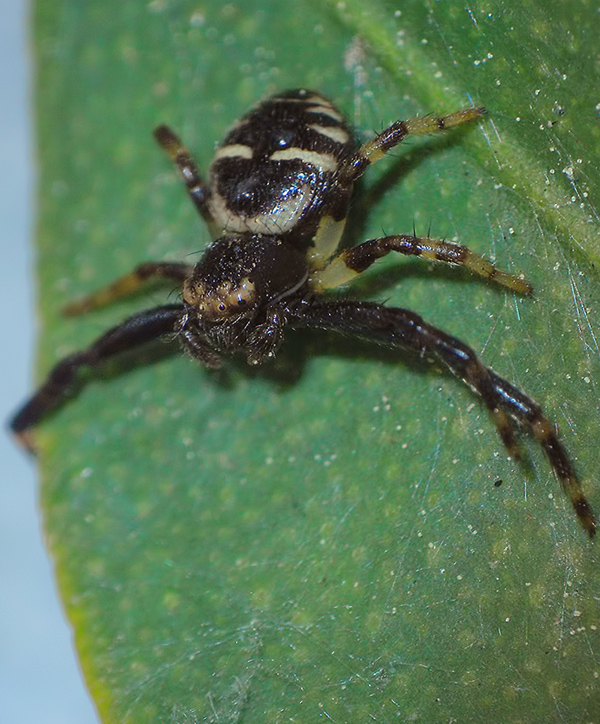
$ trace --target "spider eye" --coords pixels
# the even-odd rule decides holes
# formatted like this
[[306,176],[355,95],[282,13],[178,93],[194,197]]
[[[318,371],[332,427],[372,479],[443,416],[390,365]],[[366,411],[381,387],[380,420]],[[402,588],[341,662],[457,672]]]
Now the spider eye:
[[184,289],[184,300],[191,306],[196,308],[203,319],[210,323],[219,323],[246,313],[256,303],[257,297],[256,290],[253,283],[248,278],[244,278],[235,284],[227,280],[217,284],[207,284],[203,282],[187,283]]

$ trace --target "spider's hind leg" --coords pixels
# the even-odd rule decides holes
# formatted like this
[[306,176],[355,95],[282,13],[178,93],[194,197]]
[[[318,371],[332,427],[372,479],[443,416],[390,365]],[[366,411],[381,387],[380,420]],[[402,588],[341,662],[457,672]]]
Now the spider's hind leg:
[[158,126],[154,131],[154,136],[159,145],[164,149],[175,165],[185,185],[190,198],[207,223],[211,223],[212,219],[208,209],[208,189],[201,177],[196,163],[190,152],[183,144],[177,135],[165,124]]
[[443,131],[474,121],[484,115],[487,111],[482,107],[471,107],[440,117],[430,115],[404,120],[398,120],[361,146],[359,150],[350,158],[341,172],[342,178],[354,181],[363,174],[366,168],[380,159],[392,149],[398,145],[409,135],[420,135]]

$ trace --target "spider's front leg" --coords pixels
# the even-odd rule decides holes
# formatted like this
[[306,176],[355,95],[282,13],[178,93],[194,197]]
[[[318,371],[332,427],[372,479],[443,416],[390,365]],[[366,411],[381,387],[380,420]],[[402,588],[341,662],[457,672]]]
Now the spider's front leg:
[[553,425],[545,416],[540,406],[522,392],[482,364],[473,350],[456,338],[426,323],[419,315],[401,308],[389,308],[379,304],[363,302],[306,300],[287,307],[288,320],[292,327],[313,327],[339,332],[372,341],[389,348],[398,348],[411,350],[421,355],[433,355],[449,369],[463,379],[481,398],[493,416],[502,439],[512,457],[519,457],[512,419],[529,428],[545,452],[563,489],[569,497],[580,522],[591,538],[596,532],[597,522],[576,476],[567,452],[558,438]]
[[113,356],[152,341],[164,335],[174,334],[176,326],[183,313],[183,305],[167,305],[137,313],[101,336],[87,348],[71,355],[58,362],[50,372],[45,381],[33,396],[16,414],[10,422],[10,427],[24,447],[34,452],[34,447],[30,431],[42,418],[55,409],[68,397],[76,382],[79,371],[86,367],[93,367]]

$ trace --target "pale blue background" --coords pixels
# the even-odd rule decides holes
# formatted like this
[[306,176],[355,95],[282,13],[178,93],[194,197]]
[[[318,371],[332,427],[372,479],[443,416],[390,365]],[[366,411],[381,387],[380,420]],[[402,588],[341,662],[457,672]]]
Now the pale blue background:
[[34,171],[28,79],[31,68],[29,56],[27,5],[24,0],[0,0],[0,362],[0,619],[0,723],[5,724],[97,724],[98,720],[79,673],[69,630],[57,599],[50,562],[43,546],[37,507],[37,484],[34,465],[13,443],[6,430],[6,419],[31,390],[35,323],[33,311],[33,254],[31,238],[34,220],[33,197]]

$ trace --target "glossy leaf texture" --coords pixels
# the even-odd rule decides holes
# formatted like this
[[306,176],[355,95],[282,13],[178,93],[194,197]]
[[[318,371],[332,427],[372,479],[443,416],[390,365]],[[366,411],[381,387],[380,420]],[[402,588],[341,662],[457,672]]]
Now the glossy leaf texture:
[[[594,721],[599,703],[599,549],[584,536],[539,447],[523,433],[524,464],[509,460],[481,403],[462,383],[425,361],[323,333],[289,333],[275,363],[255,370],[235,359],[218,372],[204,371],[170,344],[116,361],[87,377],[78,395],[39,428],[44,522],[65,606],[73,624],[83,669],[103,721],[112,723],[281,722],[557,722]],[[39,373],[135,310],[160,304],[178,291],[159,287],[79,319],[65,320],[60,308],[147,259],[195,260],[210,238],[150,132],[161,121],[174,126],[205,170],[224,131],[256,100],[282,88],[309,86],[331,96],[355,123],[362,139],[397,118],[483,103],[490,114],[473,128],[408,142],[368,172],[353,209],[347,243],[398,231],[457,240],[532,281],[534,298],[521,299],[457,269],[387,257],[346,293],[413,309],[474,347],[487,364],[532,395],[559,427],[593,505],[600,511],[598,380],[599,120],[598,15],[592,3],[509,2],[276,2],[58,0],[36,5],[37,113],[40,164],[39,303],[43,321]]]

